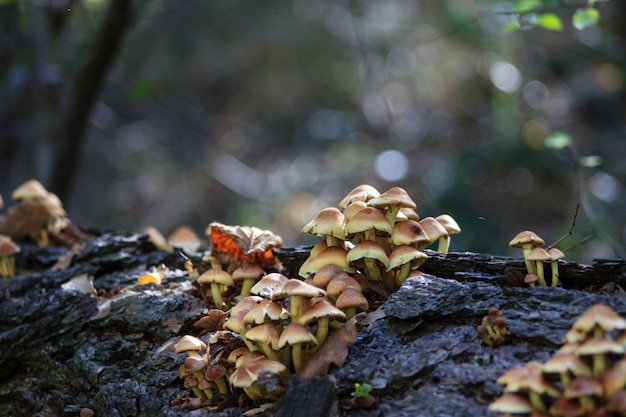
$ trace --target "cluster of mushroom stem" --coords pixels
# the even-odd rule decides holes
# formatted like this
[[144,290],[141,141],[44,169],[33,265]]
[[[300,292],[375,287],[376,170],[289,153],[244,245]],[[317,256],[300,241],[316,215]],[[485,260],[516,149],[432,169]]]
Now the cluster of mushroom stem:
[[564,345],[544,364],[534,360],[524,366],[511,369],[497,379],[497,383],[505,386],[504,394],[489,406],[489,410],[507,415],[558,417],[563,416],[626,416],[626,321],[610,308],[601,304],[596,304],[588,309],[573,325],[563,339]]
[[439,251],[447,252],[450,244],[450,235],[461,231],[458,225],[448,214],[421,219],[415,210],[417,206],[404,189],[397,187],[393,187],[381,194],[371,185],[364,184],[354,188],[340,202],[338,208],[330,207],[323,209],[308,223],[303,227],[302,232],[316,235],[323,239],[311,252],[309,257],[301,267],[299,275],[305,278],[316,273],[320,267],[331,263],[338,266],[361,282],[380,281],[390,290],[397,289],[413,270],[417,270],[426,260],[427,256],[423,251],[426,247],[436,243]]
[[506,327],[506,322],[502,315],[502,311],[492,306],[489,310],[487,315],[483,317],[481,323],[477,328],[477,332],[486,345],[493,347],[497,347],[505,343],[510,334]]
[[[558,261],[564,258],[563,252],[556,248],[543,249],[545,241],[532,231],[523,231],[518,234],[509,242],[509,246],[522,249],[527,273],[524,282],[533,288],[536,285],[557,287],[559,282]],[[549,284],[545,273],[544,262],[549,262],[551,271]]]

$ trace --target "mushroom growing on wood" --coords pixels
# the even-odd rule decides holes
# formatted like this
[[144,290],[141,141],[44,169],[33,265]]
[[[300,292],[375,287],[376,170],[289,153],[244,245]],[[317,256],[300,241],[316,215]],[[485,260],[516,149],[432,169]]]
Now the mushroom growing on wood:
[[534,262],[536,273],[538,280],[540,286],[548,286],[545,280],[544,269],[543,261],[550,261],[551,257],[546,250],[540,247],[534,247],[531,251],[527,258],[529,261]]
[[370,280],[383,281],[383,275],[382,271],[385,271],[389,264],[389,258],[383,249],[378,243],[371,241],[363,241],[349,251],[346,256],[346,259],[350,265],[361,269]]
[[448,252],[451,240],[449,235],[453,234],[457,234],[461,232],[461,228],[457,223],[450,215],[446,214],[442,214],[434,218],[447,230],[447,235],[439,239],[438,248],[438,252]]
[[244,260],[244,262],[242,265],[234,270],[231,274],[233,281],[242,281],[242,285],[240,295],[245,296],[249,296],[251,293],[251,289],[254,285],[265,273],[262,267]]
[[565,257],[564,253],[560,250],[556,248],[552,248],[547,251],[550,256],[551,270],[551,287],[557,287],[559,282],[558,261]]
[[379,197],[380,195],[379,191],[371,185],[363,184],[356,187],[349,192],[339,203],[339,207],[343,209],[347,207],[351,204],[358,201],[366,202],[373,198]]
[[429,244],[422,244],[418,245],[417,249],[421,250],[425,249],[428,245],[445,238],[446,240],[448,233],[446,230],[435,218],[431,217],[425,217],[418,222],[421,227],[429,238]]
[[416,203],[412,200],[406,191],[400,187],[392,187],[380,195],[379,197],[373,198],[368,201],[368,205],[381,209],[386,208],[385,216],[390,225],[395,224],[396,216],[401,207],[416,209],[417,207]]
[[315,321],[317,327],[315,337],[318,343],[322,344],[325,340],[328,334],[330,319],[345,319],[346,317],[344,312],[336,307],[327,298],[322,298],[314,304],[306,311],[303,314],[297,322],[303,325],[308,325],[313,321]]
[[545,244],[544,240],[531,231],[522,231],[515,236],[509,243],[509,247],[520,248],[523,250],[523,255],[525,262],[526,267],[529,274],[537,274],[535,267],[532,261],[528,260],[528,257],[533,248],[542,246]]
[[311,344],[318,345],[318,343],[314,335],[310,333],[307,327],[295,322],[292,322],[285,327],[280,336],[278,345],[281,349],[289,345],[291,346],[292,357],[292,362],[296,373],[299,374],[306,360],[306,352],[302,347]]
[[[223,300],[220,286],[225,286],[230,287],[234,285],[231,275],[220,269],[214,268],[210,268],[197,278],[198,283],[201,287],[209,283],[213,302],[217,308],[224,309],[225,305]],[[201,291],[202,294],[204,298],[204,291]]]
[[328,247],[335,246],[343,247],[343,242],[346,233],[344,216],[340,210],[334,207],[329,207],[323,209],[308,223],[301,229],[303,233],[313,234],[325,238]]
[[417,269],[425,262],[428,257],[427,255],[411,246],[402,245],[395,248],[389,256],[389,264],[387,268],[387,273],[391,273],[395,272],[394,288],[399,288],[408,276],[411,270]]
[[0,275],[5,278],[12,278],[15,274],[15,254],[21,251],[18,245],[14,243],[10,237],[5,235],[0,234]]

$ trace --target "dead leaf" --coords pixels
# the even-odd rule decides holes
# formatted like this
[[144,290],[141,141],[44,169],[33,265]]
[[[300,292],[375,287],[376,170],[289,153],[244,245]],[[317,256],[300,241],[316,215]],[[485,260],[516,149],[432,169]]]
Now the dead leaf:
[[320,347],[315,352],[304,366],[300,375],[303,378],[308,379],[327,375],[330,365],[333,364],[339,367],[343,366],[348,354],[348,346],[356,340],[357,331],[356,328],[356,321],[357,315],[346,322],[343,326],[331,333]]
[[193,325],[194,328],[198,328],[202,330],[200,336],[217,331],[222,329],[222,325],[226,319],[227,314],[223,311],[218,309],[211,309],[205,316],[196,321]]
[[210,238],[212,242],[212,254],[219,259],[225,255],[233,260],[242,260],[246,259],[263,267],[275,265],[275,259],[271,249],[281,247],[283,243],[282,238],[270,231],[248,226],[229,226],[216,222],[212,222],[209,226],[206,233]]

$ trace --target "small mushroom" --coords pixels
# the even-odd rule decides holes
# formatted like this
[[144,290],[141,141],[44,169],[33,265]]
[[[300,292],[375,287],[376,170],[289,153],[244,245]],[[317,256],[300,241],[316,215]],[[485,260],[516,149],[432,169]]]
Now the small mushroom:
[[15,254],[20,252],[20,249],[18,245],[14,243],[10,237],[5,235],[0,234],[0,275],[5,278],[12,278],[15,274]]
[[617,329],[621,330],[626,329],[626,320],[619,315],[612,309],[602,304],[595,304],[585,311],[572,326],[572,330],[573,330],[587,334],[592,334],[597,337],[601,337],[605,336],[607,332]]
[[411,246],[402,245],[395,248],[389,256],[389,264],[387,268],[388,273],[396,271],[393,289],[398,288],[402,285],[403,281],[407,278],[411,270],[417,269],[425,262],[428,257],[427,255]]
[[304,298],[308,299],[321,296],[326,296],[326,292],[323,290],[312,285],[307,284],[297,279],[289,279],[282,287],[279,291],[274,292],[272,299],[275,300],[281,300],[289,297],[290,301],[290,313],[292,321],[297,321],[304,311]]
[[416,209],[417,207],[416,203],[411,199],[406,191],[400,187],[392,187],[377,197],[367,201],[368,205],[381,209],[386,208],[385,216],[390,225],[394,225],[397,214],[401,207]]
[[624,348],[618,343],[607,337],[592,337],[580,345],[576,351],[576,354],[580,356],[591,356],[593,363],[592,370],[593,368],[593,376],[598,377],[607,367],[609,357],[613,354],[624,354],[625,352]]
[[325,298],[322,298],[314,304],[299,318],[298,323],[304,325],[308,325],[313,321],[315,321],[317,327],[315,337],[317,341],[320,345],[324,342],[328,334],[330,319],[345,319],[345,313],[341,310],[334,306],[332,302]]
[[563,388],[567,387],[571,381],[573,376],[592,376],[592,370],[580,357],[573,353],[564,353],[555,355],[542,366],[542,372],[547,375],[554,374],[558,374],[561,384]]
[[192,253],[196,252],[198,248],[201,244],[201,241],[199,237],[191,227],[186,225],[182,225],[177,228],[169,235],[167,240],[168,246],[179,248],[188,253]]
[[362,270],[368,278],[377,281],[383,281],[383,275],[382,271],[386,270],[389,264],[389,259],[383,248],[377,243],[373,241],[366,240],[356,246],[349,251],[346,256],[346,259],[350,266],[353,266],[362,269]]
[[273,293],[281,288],[289,279],[285,275],[278,273],[274,272],[267,275],[262,278],[257,282],[256,282],[249,291],[253,294],[259,295],[266,298],[272,298]]
[[[231,275],[225,271],[217,268],[210,268],[197,278],[197,283],[201,286],[208,284],[210,285],[213,302],[217,308],[224,309],[225,304],[223,300],[220,286],[225,286],[230,287],[234,285]],[[204,291],[201,291],[203,295],[204,297]]]
[[529,414],[535,411],[531,403],[523,397],[523,396],[511,393],[505,393],[495,401],[488,406],[489,410],[496,412],[516,414]]
[[346,233],[345,224],[345,219],[343,213],[338,209],[334,207],[329,207],[324,209],[323,209],[308,223],[301,229],[303,233],[313,234],[325,238],[328,247],[334,246],[343,247],[343,242]]
[[448,252],[451,240],[450,237],[451,234],[457,234],[461,232],[461,229],[457,222],[448,214],[442,214],[434,218],[447,230],[447,236],[443,237],[439,239],[438,248],[438,252]]
[[515,236],[509,243],[509,246],[515,248],[521,248],[523,251],[523,255],[525,262],[526,267],[529,274],[537,274],[536,270],[533,263],[528,258],[532,249],[535,247],[539,247],[544,245],[545,241],[541,238],[531,231],[522,231]]
[[277,352],[279,349],[278,345],[279,337],[278,331],[274,325],[270,323],[264,323],[253,327],[246,332],[246,336],[249,340],[257,343],[260,347],[262,352],[270,359],[275,360],[279,360]]
[[552,248],[547,251],[550,256],[551,270],[551,287],[557,287],[559,282],[558,261],[564,258],[565,256],[563,252],[556,248]]
[[529,261],[534,262],[534,265],[539,284],[541,286],[548,286],[545,280],[544,269],[543,261],[550,261],[550,256],[546,250],[540,247],[534,247],[531,251],[527,258]]
[[292,322],[285,327],[280,336],[278,346],[282,349],[288,345],[291,346],[291,357],[295,372],[299,375],[305,362],[305,353],[303,350],[303,345],[312,344],[317,345],[318,343],[314,335],[310,333],[307,327],[295,322]]
[[603,392],[603,387],[597,380],[592,377],[581,376],[573,380],[563,391],[563,397],[567,399],[577,399],[585,412],[590,412],[595,409],[596,400],[602,396]]
[[366,202],[373,198],[379,197],[380,195],[379,191],[371,185],[365,184],[361,184],[350,191],[339,203],[340,208],[344,209],[355,202],[359,201]]
[[442,239],[447,238],[448,233],[444,227],[433,217],[425,217],[418,222],[421,227],[429,238],[429,242],[426,244],[422,244],[418,245],[417,250],[423,250],[427,246]]
[[369,306],[368,302],[361,292],[353,288],[349,288],[342,292],[338,297],[335,304],[337,308],[345,312],[346,319],[350,319],[355,315],[357,310],[367,310]]
[[264,269],[256,264],[245,261],[242,265],[234,270],[231,275],[233,281],[242,281],[242,285],[240,295],[245,296],[249,296],[251,293],[251,289],[254,285],[265,273]]
[[367,207],[360,210],[347,222],[346,229],[346,239],[354,239],[358,244],[366,240],[377,242],[379,241],[378,237],[388,237],[392,235],[393,229],[392,223],[389,223],[381,211],[373,207]]

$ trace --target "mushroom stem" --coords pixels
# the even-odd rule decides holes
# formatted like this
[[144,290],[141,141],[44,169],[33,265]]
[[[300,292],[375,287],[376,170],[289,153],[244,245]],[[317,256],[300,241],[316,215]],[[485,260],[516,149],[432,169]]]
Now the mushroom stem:
[[380,269],[377,265],[375,259],[369,258],[364,258],[365,268],[366,275],[367,275],[369,279],[378,281],[382,281],[383,278]]
[[322,317],[317,320],[316,340],[318,341],[318,346],[322,344],[326,338],[328,334],[329,324],[330,320],[329,317]]
[[607,359],[605,355],[606,354],[602,354],[598,353],[600,354],[594,354],[593,357],[593,376],[598,377],[603,373],[607,366]]
[[523,254],[524,259],[528,274],[535,274],[536,276],[537,272],[534,264],[532,261],[528,260],[528,255],[529,257],[531,250],[532,252],[533,244],[531,243],[527,243],[522,246]]
[[10,255],[12,256],[7,256],[0,258],[0,275],[5,278],[10,278],[14,276],[15,272],[15,261],[14,256]]
[[304,309],[303,304],[303,297],[301,296],[292,295],[290,298],[290,313],[292,322],[296,322],[302,314]]
[[347,307],[344,311],[344,312],[346,316],[346,320],[348,320],[352,318],[356,313],[356,307]]
[[214,381],[218,388],[219,393],[223,394],[227,394],[229,391],[224,379],[224,377],[220,377],[214,380]]
[[395,220],[398,212],[400,210],[400,206],[396,205],[392,205],[394,206],[389,206],[385,214],[385,217],[389,223],[393,226],[395,224]]
[[342,248],[343,249],[344,248],[341,240],[334,236],[330,235],[325,235],[325,237],[326,243],[328,247],[333,247],[333,246]]
[[251,295],[250,290],[254,285],[256,283],[256,279],[250,278],[248,278],[243,280],[242,286],[240,294],[243,296],[247,296]]
[[548,412],[547,411],[546,407],[541,397],[541,395],[535,392],[531,391],[528,392],[529,396],[529,399],[531,403],[535,409],[536,410],[542,413]]
[[544,275],[544,266],[543,261],[536,261],[535,264],[535,268],[537,272],[538,281],[540,286],[547,286]]
[[446,235],[439,238],[438,243],[438,247],[437,251],[440,252],[447,253],[449,249],[450,243],[450,239],[449,235]]
[[554,260],[552,261],[551,262],[551,286],[553,287],[557,287],[559,282],[558,260]]
[[296,374],[300,374],[303,365],[302,358],[302,345],[299,343],[292,345],[291,349],[292,351],[292,361]]
[[277,354],[272,348],[271,346],[267,344],[261,343],[260,345],[263,352],[269,359],[277,361],[281,361],[280,360]]
[[223,300],[220,288],[220,285],[216,283],[212,283],[210,284],[211,288],[211,293],[213,301],[213,302],[217,308],[222,309],[224,309],[223,308],[225,304]]
[[562,387],[563,390],[568,386],[571,381],[571,379],[570,375],[568,371],[564,371],[559,374]]

